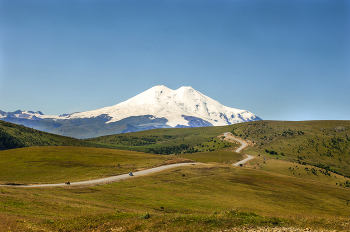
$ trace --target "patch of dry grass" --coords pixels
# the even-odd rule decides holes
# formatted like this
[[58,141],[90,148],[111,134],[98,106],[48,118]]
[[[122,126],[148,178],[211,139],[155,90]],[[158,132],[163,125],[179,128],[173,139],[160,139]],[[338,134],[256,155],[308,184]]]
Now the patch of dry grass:
[[[182,167],[103,186],[89,187],[50,188],[36,189],[0,188],[0,211],[11,216],[24,218],[31,222],[31,226],[37,228],[50,228],[54,231],[62,230],[73,231],[111,231],[110,229],[124,228],[123,231],[161,231],[168,227],[173,231],[184,231],[188,230],[207,231],[238,227],[246,225],[253,226],[297,226],[303,228],[307,227],[315,229],[334,229],[341,230],[348,227],[350,211],[349,200],[349,190],[320,182],[305,180],[262,170],[251,169],[222,164],[204,164],[194,166]],[[146,220],[141,218],[146,213],[150,213],[150,218]]]
[[51,183],[61,183],[67,181],[79,181],[96,179],[108,176],[117,175],[130,172],[139,169],[155,166],[173,157],[121,150],[100,148],[78,147],[68,147],[34,147],[22,148],[0,151],[0,166],[1,164],[0,181],[1,184],[13,183],[18,184]]

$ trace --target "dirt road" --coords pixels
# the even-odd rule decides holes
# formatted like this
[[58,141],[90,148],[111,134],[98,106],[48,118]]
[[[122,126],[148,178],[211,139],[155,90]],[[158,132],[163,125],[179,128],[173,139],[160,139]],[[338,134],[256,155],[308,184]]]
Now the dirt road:
[[154,173],[173,168],[186,165],[195,165],[195,163],[177,163],[179,164],[174,164],[163,166],[153,168],[136,172],[133,173],[133,176],[126,174],[115,176],[104,178],[94,180],[77,182],[71,182],[70,185],[66,185],[65,183],[51,184],[26,185],[0,185],[0,187],[8,186],[13,187],[24,187],[28,188],[39,187],[50,187],[69,186],[73,186],[94,185],[102,185],[114,182],[125,180],[130,178],[134,178],[139,176],[143,176],[149,174]]
[[[152,168],[145,170],[134,172],[132,177],[128,174],[126,174],[115,176],[88,181],[74,182],[70,183],[70,185],[66,185],[65,183],[51,184],[26,185],[0,185],[0,187],[23,187],[27,188],[44,187],[52,187],[73,186],[96,185],[102,185],[114,182],[116,182],[128,179],[146,175],[177,167],[188,165],[196,165],[201,163],[178,163],[176,164],[171,164],[169,165]],[[241,143],[242,145],[235,151],[239,152],[247,146],[248,146],[248,144],[231,136],[230,136],[227,131],[224,135]],[[249,157],[245,159],[234,164],[233,163],[234,166],[238,166],[254,158],[253,156],[247,155]]]
[[[236,150],[237,154],[238,153],[243,149],[247,147],[248,145],[245,141],[238,139],[229,135],[229,132],[225,132],[227,133],[224,133],[224,136],[239,142],[240,144],[241,142],[241,146],[237,149]],[[236,166],[240,166],[238,165],[243,164],[250,160],[254,158],[254,157],[250,155],[245,155],[248,157],[232,165]]]

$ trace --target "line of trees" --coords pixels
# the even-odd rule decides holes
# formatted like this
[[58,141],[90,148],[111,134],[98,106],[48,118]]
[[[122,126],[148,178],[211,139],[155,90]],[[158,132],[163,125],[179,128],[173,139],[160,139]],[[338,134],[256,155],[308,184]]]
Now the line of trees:
[[0,150],[12,149],[17,148],[25,147],[25,145],[22,141],[17,138],[12,136],[8,133],[0,128]]
[[[151,148],[146,149],[147,154],[148,153],[159,154],[169,155],[170,154],[180,154],[184,151],[189,149],[189,144],[181,144],[178,146],[171,146],[167,147]],[[198,152],[198,149],[197,150]]]

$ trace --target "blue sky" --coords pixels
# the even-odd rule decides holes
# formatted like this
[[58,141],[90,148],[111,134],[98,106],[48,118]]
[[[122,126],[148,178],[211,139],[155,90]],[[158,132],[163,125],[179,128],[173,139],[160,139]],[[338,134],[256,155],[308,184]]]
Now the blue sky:
[[266,120],[350,120],[350,1],[328,0],[290,1],[240,0],[48,0],[0,0],[0,110],[6,111],[23,110],[40,110],[45,114],[57,115],[97,109],[122,102],[160,83],[174,90],[182,86],[190,86],[227,106],[251,111]]

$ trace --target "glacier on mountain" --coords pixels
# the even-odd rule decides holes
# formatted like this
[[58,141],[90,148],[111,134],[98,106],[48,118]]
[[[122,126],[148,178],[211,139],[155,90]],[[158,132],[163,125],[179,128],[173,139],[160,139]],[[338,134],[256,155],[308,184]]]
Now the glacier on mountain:
[[156,118],[165,118],[168,120],[167,124],[171,127],[175,127],[179,125],[189,126],[188,121],[183,117],[188,116],[197,117],[209,122],[214,126],[220,126],[253,120],[257,118],[257,116],[250,112],[245,110],[241,110],[221,105],[220,103],[201,93],[191,87],[182,87],[176,90],[173,90],[162,85],[158,85],[147,90],[126,101],[123,102],[116,105],[96,110],[71,114],[69,118],[76,118],[95,117],[102,114],[109,115],[112,119],[108,123],[117,121],[131,116],[152,115]]
[[246,110],[242,110],[229,107],[223,105],[189,86],[185,86],[175,90],[173,90],[162,85],[157,85],[125,101],[115,105],[95,110],[83,112],[67,114],[63,114],[59,116],[45,115],[41,112],[25,111],[20,110],[7,113],[0,110],[0,119],[6,121],[24,125],[48,132],[80,138],[94,137],[103,135],[130,132],[158,128],[183,127],[216,126],[221,126],[250,121],[261,120],[258,116]]

